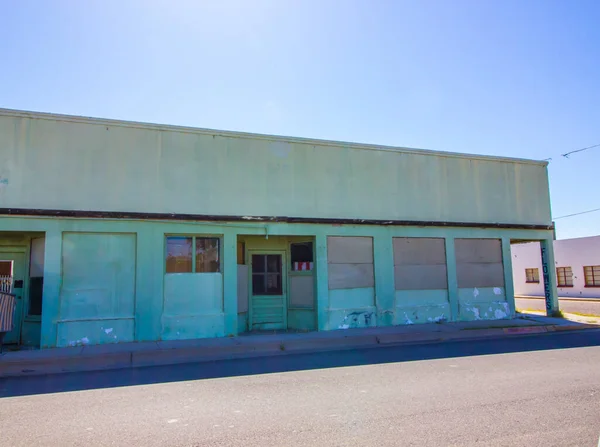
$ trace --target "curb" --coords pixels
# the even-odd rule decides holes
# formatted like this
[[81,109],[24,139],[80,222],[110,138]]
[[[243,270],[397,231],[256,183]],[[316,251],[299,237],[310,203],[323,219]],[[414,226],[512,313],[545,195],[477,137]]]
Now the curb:
[[97,371],[172,365],[188,363],[202,363],[226,360],[300,354],[315,352],[328,352],[367,348],[387,347],[480,339],[496,338],[516,335],[524,336],[552,332],[559,332],[598,329],[598,325],[580,324],[572,325],[549,325],[461,330],[452,333],[444,332],[397,333],[353,335],[329,339],[319,338],[299,339],[287,341],[268,339],[261,343],[250,344],[235,342],[228,346],[210,346],[203,345],[184,347],[157,347],[153,349],[121,350],[117,352],[86,352],[80,349],[69,355],[50,356],[28,359],[18,355],[13,358],[0,356],[0,378],[32,376],[50,374]]

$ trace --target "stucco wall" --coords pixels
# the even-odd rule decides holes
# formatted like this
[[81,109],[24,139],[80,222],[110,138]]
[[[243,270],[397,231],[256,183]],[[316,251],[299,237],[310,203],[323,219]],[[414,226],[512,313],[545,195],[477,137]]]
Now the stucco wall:
[[394,258],[394,273],[396,316],[398,324],[405,324],[435,322],[449,320],[451,315],[447,286],[447,276],[445,242],[445,238],[393,238]]
[[[0,246],[21,248],[26,253],[29,241],[24,234],[44,235],[43,294],[41,325],[41,347],[134,340],[139,341],[227,336],[246,331],[247,325],[244,316],[248,306],[247,295],[248,284],[238,283],[240,272],[248,279],[247,273],[237,265],[237,242],[245,240],[247,249],[283,249],[292,241],[314,240],[314,308],[290,310],[288,327],[326,330],[357,326],[383,326],[408,323],[398,308],[406,305],[418,307],[420,303],[441,304],[445,301],[444,290],[434,297],[428,289],[418,290],[408,281],[410,297],[397,302],[397,292],[407,292],[395,280],[395,265],[406,265],[394,253],[394,238],[444,239],[447,277],[447,299],[451,321],[465,319],[461,309],[465,292],[475,290],[459,288],[457,277],[457,260],[462,259],[454,250],[457,239],[501,239],[502,265],[510,265],[510,240],[550,239],[553,232],[534,230],[397,226],[299,224],[250,222],[246,223],[227,223],[93,219],[65,219],[0,216]],[[220,272],[214,273],[177,275],[165,274],[165,236],[178,235],[219,235],[221,241]],[[373,268],[374,288],[329,289],[329,267],[337,262],[366,263]],[[434,272],[442,265],[441,250],[432,258],[426,242],[416,254],[408,251],[409,265],[434,264]],[[511,270],[509,266],[504,272],[506,301],[500,302],[513,313]],[[480,312],[479,319],[499,318],[495,310],[504,311],[499,307],[490,313]],[[418,322],[425,322],[439,315],[423,313]]]
[[[558,240],[554,241],[554,249],[555,267],[571,267],[573,274],[573,287],[557,287],[559,297],[600,298],[600,288],[585,287],[585,281],[583,267],[600,265],[600,236]],[[542,267],[540,251],[540,244],[536,242],[522,244],[513,244],[511,247],[514,285],[515,289],[515,295],[530,296],[544,296],[544,288],[542,274]],[[525,268],[537,268],[540,273],[540,283],[526,283]]]
[[513,161],[430,152],[317,141],[177,128],[14,112],[0,110],[0,204],[6,208],[21,208],[253,216],[274,216],[468,222],[492,222],[547,225],[551,223],[546,165],[538,162]]

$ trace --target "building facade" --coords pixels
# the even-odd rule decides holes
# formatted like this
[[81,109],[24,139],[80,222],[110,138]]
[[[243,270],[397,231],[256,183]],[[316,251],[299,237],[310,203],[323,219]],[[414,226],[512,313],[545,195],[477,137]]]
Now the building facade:
[[[546,163],[532,161],[209,130],[7,110],[0,110],[0,269],[0,275],[11,276],[14,294],[18,294],[17,325],[9,335],[11,341],[44,348],[88,344],[233,336],[248,331],[275,330],[311,331],[463,320],[508,318],[515,314],[510,246],[513,241],[540,241],[546,249],[545,262],[552,264],[552,227]],[[554,275],[547,275],[549,309],[557,307]]]
[[[555,270],[557,279],[558,296],[562,297],[583,298],[600,298],[600,236],[578,238],[559,240],[554,241]],[[540,250],[539,243],[516,244],[512,248],[513,277],[516,296],[544,296],[544,285],[539,276],[542,268],[539,254]]]

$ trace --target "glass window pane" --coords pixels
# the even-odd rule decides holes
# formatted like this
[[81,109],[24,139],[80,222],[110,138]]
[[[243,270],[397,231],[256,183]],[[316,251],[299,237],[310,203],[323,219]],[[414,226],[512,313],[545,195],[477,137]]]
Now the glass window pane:
[[167,237],[166,269],[166,273],[188,273],[192,272],[192,237]]
[[196,237],[196,272],[200,273],[205,272],[220,272],[219,251],[219,238],[208,238]]
[[275,274],[267,274],[267,293],[271,295],[277,295],[282,294],[282,290],[281,275],[277,273]]
[[265,255],[252,255],[252,271],[255,272],[265,272]]
[[280,273],[281,271],[281,255],[267,255],[267,271],[270,273]]
[[266,293],[265,286],[265,278],[264,274],[253,274],[252,277],[252,291],[253,295],[261,295]]
[[313,262],[313,242],[306,242],[302,243],[291,243],[291,268],[293,271],[306,270],[312,270]]

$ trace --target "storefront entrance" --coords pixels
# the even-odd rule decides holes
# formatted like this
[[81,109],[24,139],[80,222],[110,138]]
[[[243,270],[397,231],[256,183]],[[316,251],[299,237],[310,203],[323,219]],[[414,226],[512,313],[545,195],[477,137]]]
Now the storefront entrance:
[[250,330],[276,330],[287,329],[287,283],[285,251],[270,251],[250,250],[249,257],[251,266],[249,282],[251,286],[249,313]]

